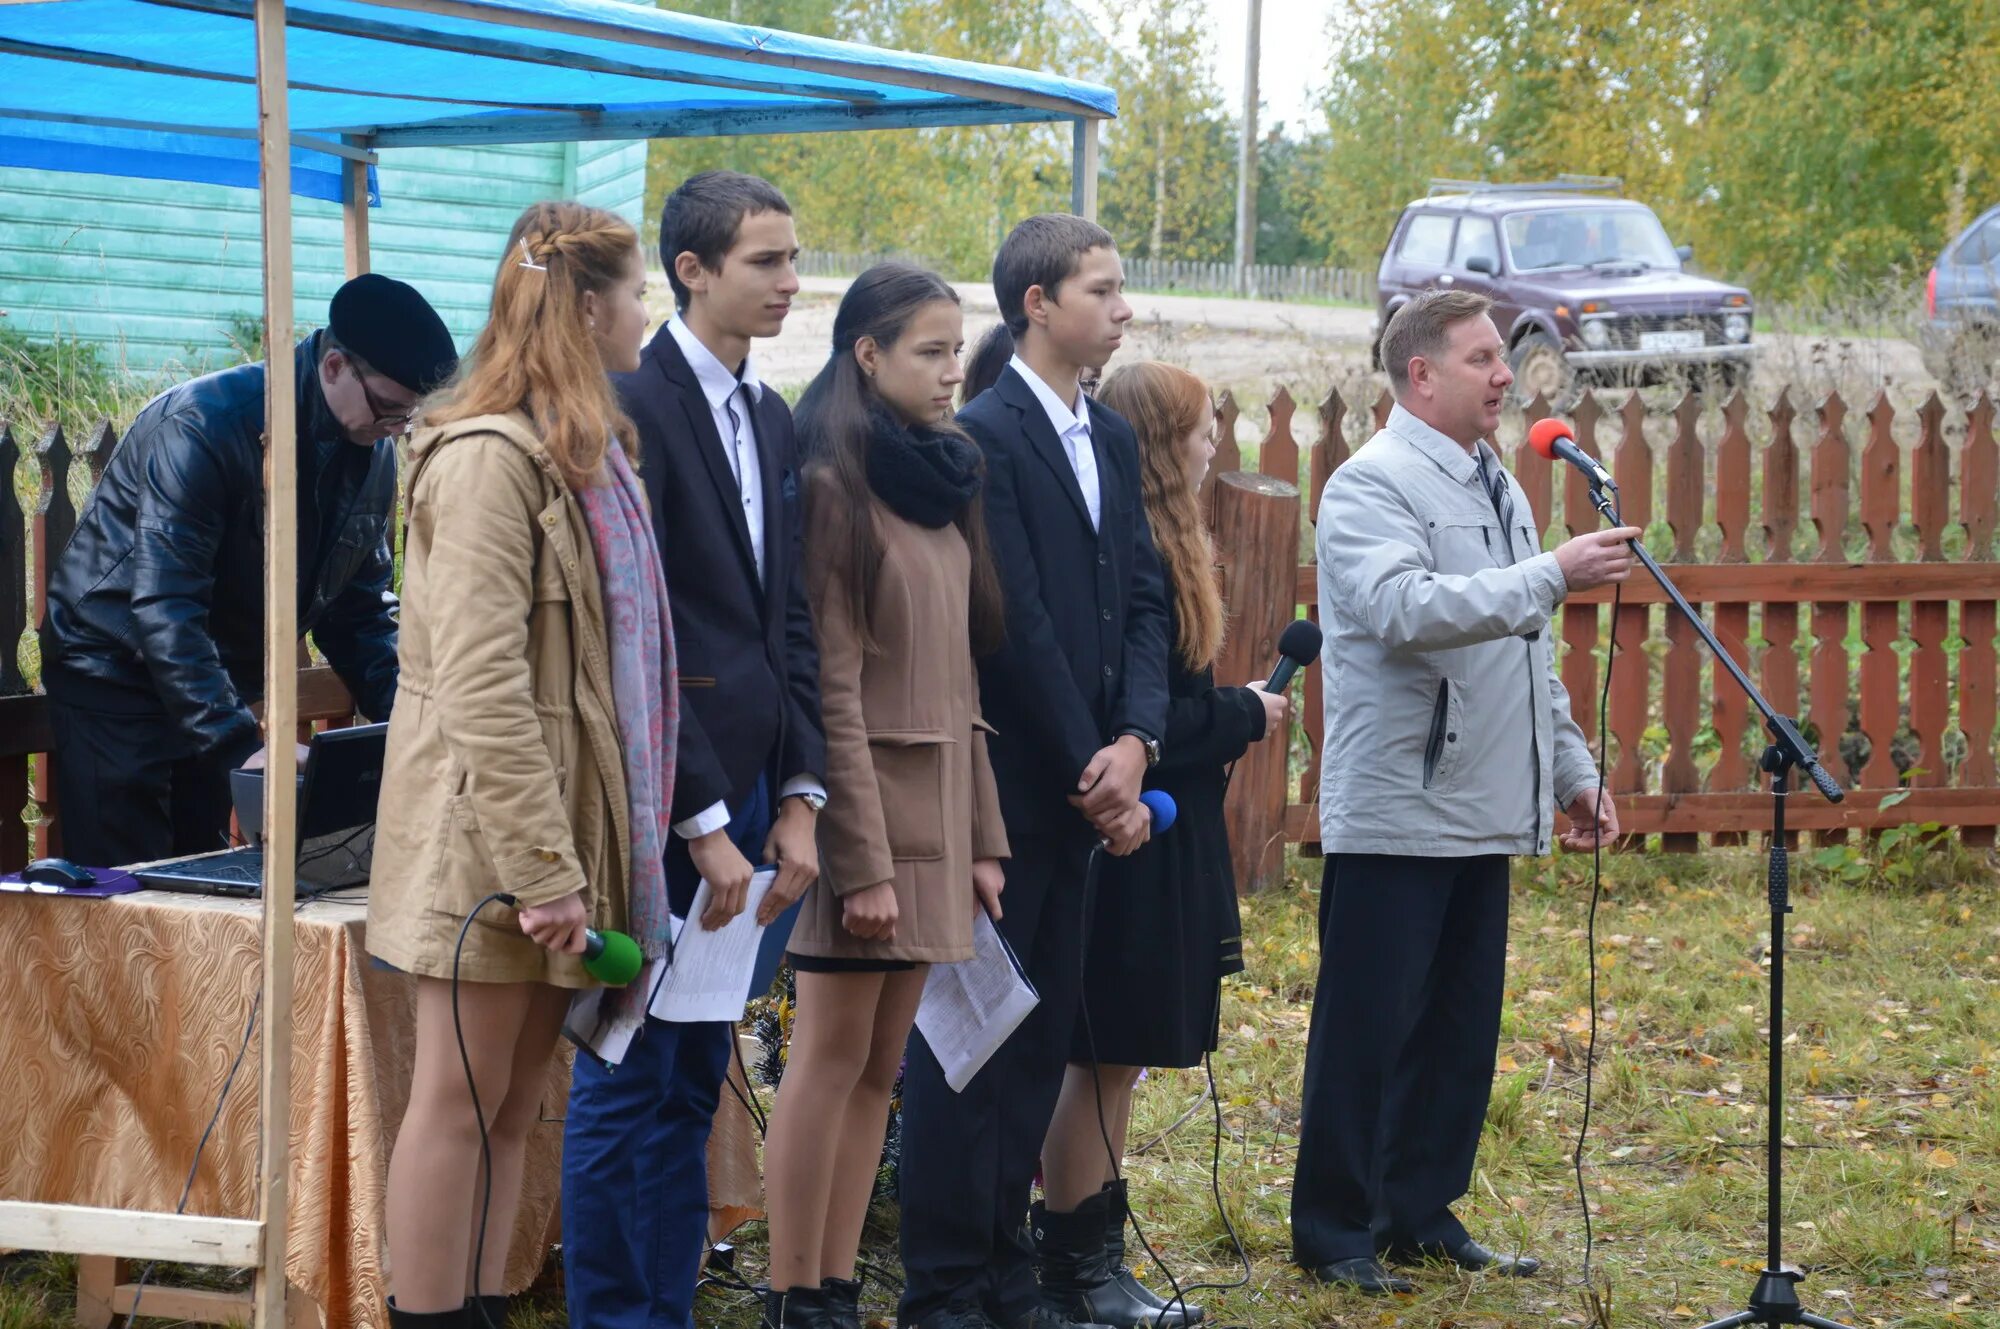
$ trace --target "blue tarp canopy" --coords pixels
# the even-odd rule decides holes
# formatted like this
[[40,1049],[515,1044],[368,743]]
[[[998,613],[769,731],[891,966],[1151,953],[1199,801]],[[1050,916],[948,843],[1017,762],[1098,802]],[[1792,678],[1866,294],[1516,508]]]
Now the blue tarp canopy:
[[[1031,71],[901,52],[694,17],[615,0],[291,0],[286,9],[293,193],[338,200],[342,160],[377,148],[776,133],[1106,119],[1116,115],[1116,94],[1107,87]],[[0,0],[0,164],[242,185],[256,184],[258,109],[251,0]]]

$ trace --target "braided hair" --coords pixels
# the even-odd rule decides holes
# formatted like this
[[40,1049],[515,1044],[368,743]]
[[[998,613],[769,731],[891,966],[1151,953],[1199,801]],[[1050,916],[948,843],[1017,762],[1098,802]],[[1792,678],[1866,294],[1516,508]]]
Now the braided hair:
[[615,213],[571,201],[550,201],[528,206],[512,228],[498,267],[488,319],[452,383],[426,401],[420,416],[423,425],[437,425],[483,415],[526,411],[565,481],[574,488],[592,483],[614,438],[636,462],[637,431],[619,406],[586,318],[584,292],[609,290],[643,262],[635,229]]

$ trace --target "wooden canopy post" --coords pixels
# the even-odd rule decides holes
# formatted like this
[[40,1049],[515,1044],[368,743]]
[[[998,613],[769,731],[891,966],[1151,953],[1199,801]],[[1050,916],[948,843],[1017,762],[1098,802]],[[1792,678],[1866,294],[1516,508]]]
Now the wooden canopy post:
[[1073,122],[1072,181],[1072,213],[1095,222],[1098,214],[1100,120],[1080,117]]
[[266,445],[265,712],[266,743],[261,1017],[259,1218],[262,1236],[253,1293],[253,1322],[257,1329],[277,1329],[286,1323],[289,1129],[296,848],[297,585],[296,520],[297,415],[293,350],[293,247],[285,0],[254,0],[259,116],[260,196],[263,247]]
[[[341,162],[345,275],[349,280],[370,271],[369,196],[367,185],[369,165],[366,161],[347,158]],[[366,146],[352,135],[343,140],[351,146]]]

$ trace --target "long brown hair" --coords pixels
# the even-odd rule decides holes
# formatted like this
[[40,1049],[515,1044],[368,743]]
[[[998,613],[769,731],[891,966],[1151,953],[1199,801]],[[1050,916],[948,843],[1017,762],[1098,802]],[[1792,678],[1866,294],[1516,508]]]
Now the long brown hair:
[[1137,436],[1145,513],[1172,589],[1178,625],[1178,650],[1190,670],[1212,666],[1220,651],[1225,628],[1224,609],[1214,573],[1215,555],[1184,457],[1183,441],[1198,424],[1210,398],[1206,385],[1192,373],[1161,362],[1147,361],[1120,367],[1101,385],[1096,399],[1131,423]]
[[453,381],[425,402],[420,421],[429,427],[489,414],[526,410],[565,481],[573,487],[588,484],[600,467],[613,437],[636,460],[636,430],[619,406],[586,319],[583,293],[606,290],[629,275],[639,242],[634,227],[612,212],[569,201],[536,202],[524,211],[509,234],[495,280],[489,318]]
[[[835,524],[844,532],[849,609],[865,650],[876,649],[868,626],[876,575],[884,554],[881,536],[870,516],[871,489],[867,476],[867,454],[875,436],[869,408],[880,400],[854,357],[855,345],[866,336],[886,350],[900,340],[919,311],[936,301],[960,302],[955,290],[938,275],[914,265],[892,262],[875,265],[855,279],[842,299],[834,320],[832,356],[800,398],[794,417],[809,473],[824,467],[834,479],[840,496]],[[954,519],[970,552],[969,620],[972,650],[983,657],[999,647],[1004,637],[1004,603],[984,524],[982,497],[975,495]],[[954,421],[944,420],[926,427],[929,432],[971,441]],[[824,577],[831,570],[821,566],[815,574]],[[818,502],[808,487],[808,503]]]

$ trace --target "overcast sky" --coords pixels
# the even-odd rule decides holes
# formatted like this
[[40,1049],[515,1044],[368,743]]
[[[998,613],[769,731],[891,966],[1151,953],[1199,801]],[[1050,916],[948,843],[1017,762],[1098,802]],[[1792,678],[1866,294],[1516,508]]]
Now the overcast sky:
[[[1301,132],[1315,117],[1313,90],[1324,83],[1329,52],[1328,21],[1338,0],[1264,0],[1262,11],[1262,42],[1260,82],[1261,130],[1282,119],[1293,134]],[[1248,0],[1206,0],[1216,80],[1233,115],[1240,115],[1244,74],[1244,54]],[[1080,6],[1106,32],[1113,30],[1105,15],[1125,8],[1123,0],[1079,0]]]

